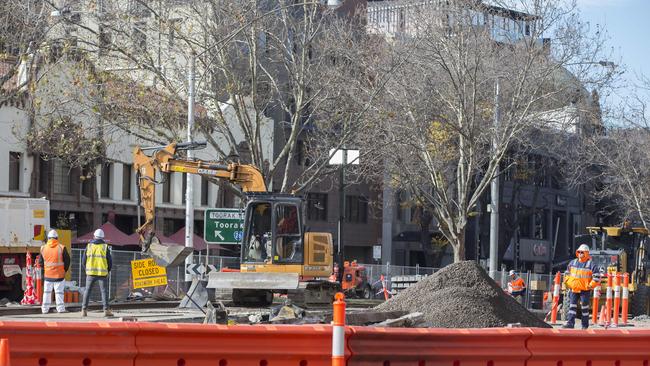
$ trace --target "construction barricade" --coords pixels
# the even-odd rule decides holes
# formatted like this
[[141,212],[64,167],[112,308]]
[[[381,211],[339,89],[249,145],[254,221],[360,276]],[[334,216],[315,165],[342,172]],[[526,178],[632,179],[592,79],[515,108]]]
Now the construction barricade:
[[389,328],[351,327],[352,334],[348,341],[348,345],[352,354],[348,362],[347,366],[414,366],[437,365],[462,366],[495,366],[524,365],[530,354],[526,348],[526,341],[530,336],[530,331],[524,328],[500,329],[429,329],[425,328],[407,329]]
[[[305,325],[301,326],[283,325],[228,326],[222,325],[178,324],[139,323],[140,330],[136,338],[138,353],[133,366],[159,366],[163,365],[196,366],[269,366],[283,365],[304,366],[330,366],[332,362],[332,325]],[[348,358],[350,353],[346,348],[345,353]],[[346,339],[350,332],[346,331]]]
[[139,328],[138,324],[132,323],[110,322],[82,323],[48,322],[0,322],[0,338],[9,339],[11,359],[11,364],[15,366],[27,365],[50,366],[67,366],[71,365],[96,366],[132,366],[137,353],[136,344],[136,334]]
[[624,366],[631,365],[648,366],[650,359],[650,352],[647,347],[650,343],[650,330],[637,329],[633,330],[622,329],[594,330],[563,330],[530,328],[531,336],[527,342],[527,348],[532,357],[526,362],[526,366],[547,366],[551,365],[564,366]]

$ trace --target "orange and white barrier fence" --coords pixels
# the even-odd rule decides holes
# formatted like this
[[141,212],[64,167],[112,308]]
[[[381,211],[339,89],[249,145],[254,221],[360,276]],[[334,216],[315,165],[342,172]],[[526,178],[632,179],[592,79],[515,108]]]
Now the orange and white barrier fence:
[[[38,322],[0,322],[0,338],[9,339],[12,366],[28,365],[155,366],[167,365],[192,366],[332,366],[332,327],[327,325],[214,325],[170,323],[110,322],[76,323]],[[416,329],[345,326],[342,366],[417,366],[436,365],[479,366],[616,365],[649,365],[650,329],[611,329],[607,331],[558,330],[533,328],[511,328],[460,329],[422,328]],[[589,344],[589,352],[576,352],[576,345]]]
[[551,316],[551,323],[556,325],[557,321],[557,315],[559,304],[560,293],[561,285],[560,286],[561,280],[561,276],[560,272],[557,272],[554,280],[553,299],[553,304]]
[[333,304],[332,340],[332,366],[345,366],[345,327],[346,305],[344,298],[344,294],[339,292],[335,296],[335,300]]
[[628,317],[629,294],[629,274],[627,273],[626,272],[623,276],[622,300],[622,321],[623,325],[627,325]]

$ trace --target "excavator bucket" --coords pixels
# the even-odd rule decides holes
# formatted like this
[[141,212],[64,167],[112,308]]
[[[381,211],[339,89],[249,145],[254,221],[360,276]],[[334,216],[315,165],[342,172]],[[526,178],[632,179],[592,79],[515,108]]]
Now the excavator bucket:
[[210,272],[207,288],[224,289],[257,289],[270,290],[297,289],[299,285],[299,278],[298,273],[263,273],[241,272]]
[[149,246],[145,253],[151,256],[159,266],[166,267],[172,267],[180,265],[184,263],[186,257],[187,257],[193,253],[193,249],[187,247],[176,245],[169,245],[161,244],[157,237],[153,237]]

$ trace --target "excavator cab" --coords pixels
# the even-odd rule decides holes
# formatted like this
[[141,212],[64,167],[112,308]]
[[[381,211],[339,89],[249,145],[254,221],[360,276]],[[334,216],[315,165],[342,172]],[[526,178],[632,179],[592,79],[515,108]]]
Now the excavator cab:
[[250,264],[303,264],[303,246],[302,239],[303,235],[302,200],[297,197],[286,195],[286,196],[255,194],[249,196],[246,212],[241,262],[243,265]]

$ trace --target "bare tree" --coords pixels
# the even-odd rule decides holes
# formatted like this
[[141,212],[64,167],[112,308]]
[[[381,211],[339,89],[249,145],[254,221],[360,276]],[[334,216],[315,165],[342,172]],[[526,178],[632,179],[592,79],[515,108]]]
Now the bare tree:
[[[217,152],[214,160],[241,159],[262,168],[268,182],[281,191],[298,191],[313,184],[330,171],[327,164],[330,151],[348,145],[370,120],[362,118],[381,85],[366,65],[371,61],[369,53],[372,49],[362,25],[363,8],[357,7],[357,1],[349,1],[337,10],[330,9],[319,1],[298,2],[286,0],[253,1],[249,0],[227,1],[221,0],[173,2],[136,0],[129,2],[102,3],[103,7],[76,19],[64,16],[59,21],[74,30],[60,35],[67,38],[73,33],[77,48],[91,64],[86,85],[99,88],[97,98],[88,107],[101,116],[104,137],[112,130],[124,132],[155,144],[178,140],[183,134],[188,60],[194,54],[197,59],[197,109],[203,113],[197,121],[197,130]],[[314,156],[299,174],[294,173],[295,157],[301,154]]]
[[21,1],[17,0],[5,0],[0,3],[0,105],[4,105],[9,100],[18,94],[27,92],[36,60],[37,52],[41,47],[46,46],[46,36],[49,30],[47,21],[49,14],[48,8],[40,1],[32,0]]
[[386,147],[371,160],[381,162],[376,170],[388,169],[394,185],[402,187],[430,207],[440,230],[453,247],[455,262],[465,258],[465,229],[470,216],[492,180],[498,173],[504,158],[516,142],[529,134],[533,127],[542,130],[552,127],[557,123],[557,115],[583,92],[584,84],[590,82],[602,82],[610,75],[599,71],[590,71],[602,52],[600,36],[591,37],[588,32],[577,20],[574,8],[553,0],[541,0],[501,2],[498,6],[468,0],[414,5],[406,16],[403,41],[396,42],[392,51],[398,54],[409,54],[408,60],[387,86],[383,101],[384,109],[376,119],[381,122],[370,142],[379,140]]

